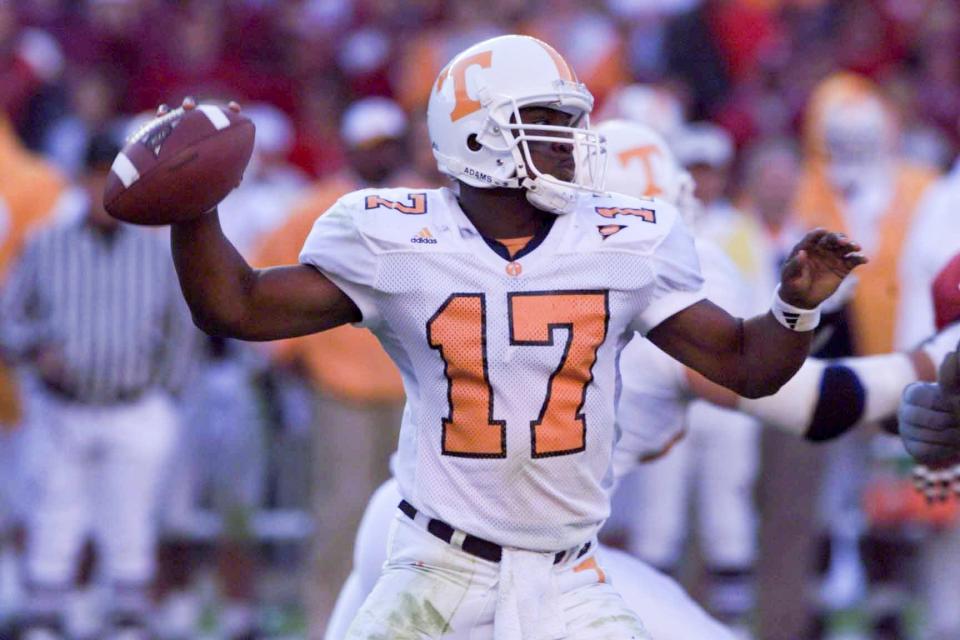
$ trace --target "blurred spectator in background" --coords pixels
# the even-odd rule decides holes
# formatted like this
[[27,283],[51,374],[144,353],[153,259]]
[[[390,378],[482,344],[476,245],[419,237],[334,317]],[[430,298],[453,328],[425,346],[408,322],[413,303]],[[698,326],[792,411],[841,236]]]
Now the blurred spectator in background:
[[[314,516],[317,527],[308,578],[307,601],[311,637],[320,637],[341,586],[350,570],[354,535],[366,503],[373,491],[389,476],[388,457],[396,447],[405,396],[398,371],[372,335],[366,330],[348,326],[282,343],[276,357],[303,372],[317,390],[316,419],[313,429]],[[407,118],[399,106],[388,98],[365,98],[349,106],[341,121],[341,141],[346,149],[350,168],[310,188],[298,204],[286,224],[264,240],[258,262],[262,265],[294,264],[314,221],[343,195],[359,188],[396,185],[427,185],[411,171]]]
[[177,447],[177,467],[164,484],[167,494],[163,523],[166,532],[160,558],[168,565],[161,575],[165,596],[157,620],[158,636],[164,640],[192,640],[207,605],[191,590],[198,566],[197,539],[214,538],[219,594],[223,600],[218,612],[218,633],[228,640],[246,640],[258,634],[257,595],[258,562],[255,552],[254,516],[264,505],[267,486],[268,422],[260,380],[267,366],[263,355],[246,343],[207,336],[203,342],[203,356],[194,379],[182,394],[181,415],[183,426]]
[[255,103],[244,107],[244,114],[253,121],[256,131],[253,155],[245,171],[242,183],[222,201],[218,207],[224,232],[238,250],[247,258],[251,258],[257,245],[266,236],[283,224],[295,200],[300,197],[307,184],[307,176],[296,167],[285,161],[294,143],[293,125],[289,117],[276,107],[265,103]]
[[[63,177],[45,160],[27,151],[17,137],[9,119],[0,114],[0,276],[5,276],[13,259],[21,250],[24,240],[30,231],[52,216],[65,192],[66,183]],[[20,419],[20,398],[12,371],[0,363],[0,423],[7,425],[17,425]]]
[[728,3],[711,0],[678,17],[667,28],[665,40],[665,56],[669,73],[682,80],[690,89],[692,98],[688,115],[697,120],[708,117],[729,90],[729,69],[721,56],[720,43],[712,32],[710,13],[714,7],[720,8],[726,5],[739,5],[743,3]]
[[145,61],[130,89],[132,102],[140,110],[155,109],[160,103],[175,103],[185,96],[204,98],[247,100],[268,100],[290,112],[293,108],[294,95],[291,78],[273,72],[266,64],[270,58],[247,59],[242,56],[243,47],[230,45],[228,29],[232,25],[223,12],[230,11],[217,2],[195,2],[169,8],[168,12],[174,16],[165,45],[153,58]]
[[345,90],[336,80],[321,77],[303,89],[299,101],[294,145],[289,155],[290,161],[312,178],[328,177],[342,170],[345,164],[345,153],[340,140],[337,116],[343,109],[345,98]]
[[669,88],[647,84],[632,84],[615,88],[610,94],[600,110],[597,121],[621,118],[651,127],[671,143],[684,124],[684,108],[680,100]]
[[596,99],[601,102],[611,90],[629,80],[629,66],[622,32],[609,14],[589,4],[574,0],[553,0],[542,5],[550,10],[534,13],[531,20],[522,25],[520,31],[550,43],[555,47],[564,52],[569,63],[577,71],[578,79],[586,84]]
[[667,48],[668,28],[678,14],[689,13],[701,0],[606,0],[605,4],[616,26],[624,32],[624,59],[621,64],[628,65],[627,76],[649,82],[661,79],[667,73]]
[[69,108],[62,117],[51,123],[41,144],[41,151],[67,175],[76,176],[83,170],[83,157],[90,139],[99,134],[120,134],[109,129],[116,124],[115,117],[119,108],[118,101],[122,86],[118,84],[118,77],[110,67],[99,66],[81,70],[79,74],[68,79],[69,99]]
[[[756,636],[765,640],[789,640],[808,637],[814,620],[815,603],[808,595],[813,584],[818,535],[821,528],[816,518],[816,509],[822,453],[808,444],[775,429],[763,429],[761,433],[759,482],[756,499],[760,517],[757,571],[757,615]],[[793,207],[800,171],[799,155],[794,144],[784,139],[770,139],[748,149],[743,165],[743,189],[736,201],[745,215],[728,227],[718,226],[713,230],[744,272],[752,275],[753,289],[767,296],[786,256],[803,233]]]
[[903,161],[898,154],[899,129],[895,115],[874,84],[862,76],[842,72],[824,80],[812,96],[804,131],[804,170],[798,194],[797,210],[805,225],[839,229],[859,240],[871,262],[858,276],[852,304],[852,318],[855,347],[858,354],[886,353],[893,349],[899,294],[898,275],[903,244],[917,211],[920,199],[937,176],[933,170]]
[[88,197],[85,215],[38,230],[27,242],[0,300],[0,338],[7,355],[30,364],[38,379],[33,400],[37,413],[33,421],[43,453],[32,453],[43,467],[32,471],[37,483],[27,518],[28,538],[26,569],[29,596],[23,621],[25,638],[60,638],[66,600],[72,588],[80,553],[88,534],[94,538],[102,565],[100,572],[109,589],[110,630],[120,638],[146,638],[149,589],[154,569],[155,513],[159,480],[178,429],[169,391],[187,383],[197,333],[179,291],[168,246],[154,231],[120,224],[103,211],[102,191],[119,145],[109,136],[95,136],[87,146],[81,183]]
[[[185,469],[170,481],[170,493],[174,495],[165,523],[171,532],[162,557],[173,569],[163,575],[164,587],[171,590],[165,599],[161,620],[165,637],[189,640],[202,616],[202,602],[190,591],[197,566],[194,544],[205,506],[216,518],[216,557],[220,590],[224,600],[219,619],[219,631],[229,639],[253,637],[258,628],[256,580],[258,571],[252,517],[265,504],[269,417],[262,382],[267,366],[263,354],[248,343],[211,338],[206,344],[206,357],[200,364],[196,382],[185,394],[183,421],[187,428],[179,446]],[[259,243],[285,221],[292,204],[307,184],[306,175],[285,160],[293,144],[294,130],[289,117],[278,108],[265,103],[254,103],[243,109],[257,129],[254,150],[242,183],[218,206],[224,231],[241,253],[251,259]]]
[[685,126],[676,133],[671,144],[679,162],[689,171],[695,182],[695,195],[703,205],[703,223],[709,227],[727,225],[744,216],[730,202],[731,175],[734,159],[734,146],[731,136],[725,129],[707,122],[696,122]]
[[522,15],[523,5],[515,0],[494,0],[490,2],[471,2],[445,3],[444,7],[449,13],[446,21],[438,24],[423,25],[427,28],[410,40],[402,43],[394,83],[396,100],[409,112],[425,111],[433,83],[443,66],[465,47],[482,40],[517,30],[517,22]]
[[0,1],[0,93],[3,110],[15,125],[23,138],[31,145],[37,141],[37,133],[45,123],[36,115],[48,115],[40,107],[40,97],[48,85],[59,78],[64,66],[64,57],[59,43],[46,32],[40,29],[27,27],[20,23],[13,1]]

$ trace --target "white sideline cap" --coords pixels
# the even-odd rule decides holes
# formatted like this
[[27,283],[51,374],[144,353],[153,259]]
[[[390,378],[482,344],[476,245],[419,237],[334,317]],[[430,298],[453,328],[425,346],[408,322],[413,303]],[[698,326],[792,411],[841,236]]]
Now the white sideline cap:
[[697,122],[683,128],[672,141],[675,154],[679,162],[686,167],[699,164],[704,164],[716,168],[727,166],[733,159],[734,147],[731,135],[723,128],[708,122]]
[[406,115],[401,107],[394,101],[383,97],[368,97],[352,103],[345,111],[341,120],[341,136],[345,144],[351,148],[367,146],[379,140],[400,138],[405,134],[408,124]]

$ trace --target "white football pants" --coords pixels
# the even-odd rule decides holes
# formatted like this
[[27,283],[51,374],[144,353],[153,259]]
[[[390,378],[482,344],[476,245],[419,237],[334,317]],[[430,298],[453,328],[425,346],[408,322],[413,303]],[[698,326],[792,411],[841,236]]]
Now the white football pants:
[[97,545],[103,576],[110,583],[132,585],[143,584],[151,580],[154,573],[155,521],[158,487],[176,436],[178,422],[170,400],[163,392],[153,392],[130,404],[97,407],[65,402],[46,396],[40,401],[33,427],[40,431],[36,446],[41,447],[42,468],[36,470],[35,498],[28,515],[27,575],[34,584],[49,586],[65,586],[72,583],[82,546],[90,534]]
[[[675,581],[623,552],[601,547],[598,556],[609,581],[622,596],[628,608],[638,614],[644,625],[655,640],[734,640],[730,632],[704,612],[683,590]],[[347,635],[347,629],[376,583],[386,560],[388,531],[397,513],[397,505],[401,499],[396,481],[391,479],[379,488],[369,503],[358,531],[355,545],[353,570],[341,591],[326,631],[325,640],[343,640]]]
[[759,425],[755,420],[745,415],[697,401],[691,405],[688,415],[688,435],[663,458],[642,466],[625,482],[635,482],[633,489],[638,500],[634,503],[630,549],[639,558],[660,568],[673,568],[679,561],[686,538],[688,505],[694,486],[698,494],[699,540],[708,567],[714,569],[752,567],[756,553],[756,513],[752,491],[758,467]]

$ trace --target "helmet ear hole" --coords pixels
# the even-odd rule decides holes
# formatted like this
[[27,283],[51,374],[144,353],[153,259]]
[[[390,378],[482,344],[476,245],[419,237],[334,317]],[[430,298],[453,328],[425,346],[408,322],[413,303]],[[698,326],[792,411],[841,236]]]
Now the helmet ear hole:
[[468,148],[472,151],[477,152],[481,150],[482,146],[479,142],[475,133],[471,133],[467,138],[466,143]]

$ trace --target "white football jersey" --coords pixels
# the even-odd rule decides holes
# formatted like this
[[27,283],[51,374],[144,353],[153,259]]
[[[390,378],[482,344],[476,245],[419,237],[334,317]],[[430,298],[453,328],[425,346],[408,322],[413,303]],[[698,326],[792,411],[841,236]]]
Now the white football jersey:
[[[614,455],[614,475],[617,480],[634,470],[641,461],[658,457],[668,451],[685,434],[688,403],[693,399],[689,390],[684,366],[660,350],[649,341],[638,336],[627,345],[621,356],[620,365],[622,389],[617,411],[617,421],[622,433]],[[733,315],[741,317],[749,315],[752,304],[752,295],[735,265],[719,246],[709,240],[697,238],[696,245],[705,279],[704,293],[713,302]]]
[[918,205],[918,210],[904,244],[899,264],[900,296],[895,341],[895,347],[902,350],[911,349],[935,332],[934,309],[932,291],[932,285],[937,275],[960,250],[960,226],[957,222],[957,211],[960,206],[960,160],[949,173],[929,188]]
[[694,241],[671,205],[617,195],[583,195],[574,212],[557,217],[542,241],[508,261],[489,246],[466,217],[451,190],[380,189],[349,193],[317,221],[301,252],[300,262],[315,266],[351,297],[363,314],[362,324],[374,332],[401,371],[407,398],[395,471],[404,497],[418,509],[461,530],[506,546],[543,551],[563,550],[588,541],[608,515],[612,452],[617,439],[614,412],[619,385],[617,362],[620,351],[637,330],[642,333],[704,297]]

